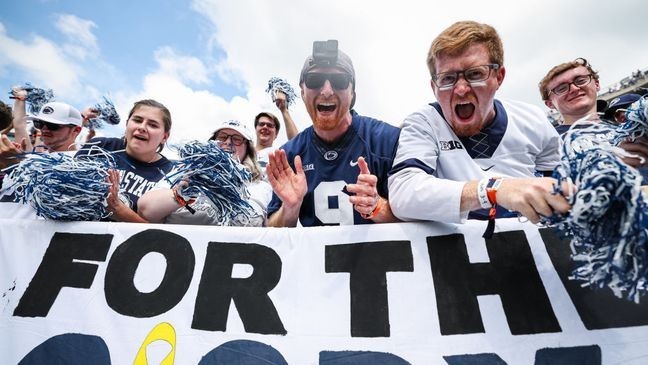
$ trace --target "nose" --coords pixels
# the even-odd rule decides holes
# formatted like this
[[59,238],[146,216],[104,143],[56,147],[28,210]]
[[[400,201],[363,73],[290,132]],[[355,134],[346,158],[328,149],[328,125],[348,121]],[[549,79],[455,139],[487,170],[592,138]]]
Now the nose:
[[460,96],[464,95],[470,91],[471,87],[470,83],[465,79],[463,74],[460,74],[457,80],[453,90],[454,93]]
[[324,83],[320,90],[320,94],[327,96],[332,95],[334,94],[334,90],[330,82],[331,81],[327,79]]

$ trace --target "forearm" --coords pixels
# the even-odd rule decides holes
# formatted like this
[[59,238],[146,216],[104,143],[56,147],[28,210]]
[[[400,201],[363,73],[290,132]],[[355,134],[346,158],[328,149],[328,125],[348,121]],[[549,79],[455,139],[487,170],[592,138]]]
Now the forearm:
[[31,151],[33,148],[27,129],[27,125],[25,107],[25,101],[20,99],[15,99],[14,104],[12,111],[13,120],[12,122],[14,130],[14,140],[19,143],[22,143],[23,139],[25,141],[25,145],[26,151]]
[[114,221],[136,223],[148,223],[148,221],[139,215],[134,211],[122,203],[118,206],[112,209],[112,214],[113,213],[111,217]]
[[150,191],[143,195],[138,201],[138,212],[140,216],[152,223],[162,223],[166,217],[176,210],[182,207],[175,198],[175,195],[172,189],[160,189]]
[[268,226],[273,227],[296,227],[299,215],[299,207],[295,208],[286,208],[284,204],[283,206],[273,213],[268,219]]
[[287,108],[284,110],[282,110],[282,117],[284,121],[285,128],[287,139],[290,140],[296,136],[299,133],[297,128]]

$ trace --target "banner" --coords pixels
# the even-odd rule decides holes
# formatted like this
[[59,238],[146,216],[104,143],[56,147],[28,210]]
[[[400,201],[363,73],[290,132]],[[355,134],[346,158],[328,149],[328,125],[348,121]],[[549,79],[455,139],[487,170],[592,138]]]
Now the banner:
[[0,354],[3,364],[49,364],[54,359],[73,364],[218,364],[227,363],[256,364],[645,364],[648,358],[648,305],[617,298],[607,289],[592,290],[568,279],[572,266],[569,244],[547,229],[509,219],[497,220],[495,236],[487,241],[481,237],[487,222],[472,221],[462,225],[411,223],[305,228],[250,228],[89,222],[67,223],[20,219],[0,219]]

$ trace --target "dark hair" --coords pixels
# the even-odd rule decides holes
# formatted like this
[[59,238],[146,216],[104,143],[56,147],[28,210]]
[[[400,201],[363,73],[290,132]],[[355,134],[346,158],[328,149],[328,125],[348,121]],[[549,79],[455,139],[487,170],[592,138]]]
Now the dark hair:
[[1,131],[8,127],[12,125],[12,110],[10,106],[1,101],[0,102],[0,131]]
[[[162,111],[163,117],[163,123],[165,132],[170,132],[172,125],[172,121],[170,111],[164,105],[157,101],[152,99],[144,99],[134,103],[134,104],[128,115],[127,122],[138,108],[145,106],[156,108]],[[161,152],[165,146],[162,143],[158,148],[157,152]]]
[[259,119],[264,116],[270,119],[274,122],[277,132],[279,132],[280,128],[280,123],[277,117],[274,115],[268,112],[261,112],[255,117],[254,122],[254,127],[256,128],[259,122]]

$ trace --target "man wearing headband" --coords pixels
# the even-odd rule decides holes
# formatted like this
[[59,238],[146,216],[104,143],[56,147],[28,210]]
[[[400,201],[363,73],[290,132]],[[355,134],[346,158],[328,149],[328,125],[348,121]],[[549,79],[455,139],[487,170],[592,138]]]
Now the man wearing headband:
[[388,204],[387,175],[394,157],[399,133],[398,128],[372,118],[361,116],[352,109],[356,98],[355,87],[356,81],[354,68],[350,58],[337,48],[337,41],[330,40],[325,42],[314,42],[312,55],[307,57],[300,75],[301,95],[313,124],[284,145],[281,149],[270,154],[269,162],[266,172],[274,191],[273,198],[268,208],[269,225],[283,227],[296,226],[298,221],[304,226],[364,224],[396,221]]

